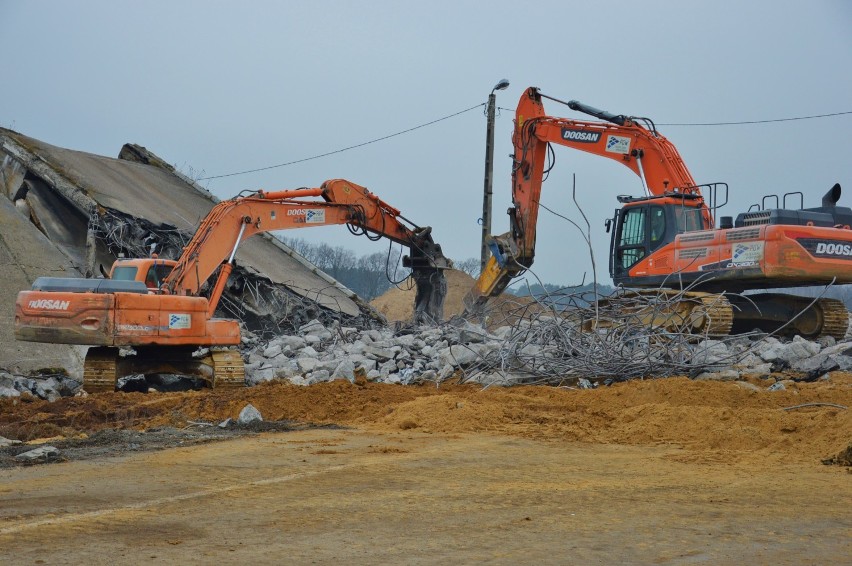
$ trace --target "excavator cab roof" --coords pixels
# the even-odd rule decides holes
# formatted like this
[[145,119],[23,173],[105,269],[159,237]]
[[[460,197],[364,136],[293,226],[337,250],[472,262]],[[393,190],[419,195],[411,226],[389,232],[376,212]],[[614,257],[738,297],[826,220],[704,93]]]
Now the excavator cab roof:
[[617,198],[620,203],[625,204],[650,201],[664,199],[674,199],[684,201],[695,201],[695,203],[687,206],[698,206],[703,199],[701,195],[692,193],[672,192],[663,193],[665,194],[637,197],[626,195],[618,195]]

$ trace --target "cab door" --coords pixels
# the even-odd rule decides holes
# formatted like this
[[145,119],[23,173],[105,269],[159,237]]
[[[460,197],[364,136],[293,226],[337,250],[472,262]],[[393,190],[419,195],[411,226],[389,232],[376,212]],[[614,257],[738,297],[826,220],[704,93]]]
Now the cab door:
[[628,277],[630,268],[647,256],[650,251],[649,246],[649,205],[639,205],[621,209],[618,215],[616,229],[613,235],[611,259],[611,275],[616,283],[621,279]]

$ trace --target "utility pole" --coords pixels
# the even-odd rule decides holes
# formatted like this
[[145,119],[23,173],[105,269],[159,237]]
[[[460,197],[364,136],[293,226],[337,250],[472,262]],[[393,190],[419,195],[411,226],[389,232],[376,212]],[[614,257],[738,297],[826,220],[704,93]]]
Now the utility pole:
[[489,257],[489,250],[485,240],[491,234],[492,190],[493,162],[494,128],[496,109],[496,90],[505,90],[509,85],[509,81],[503,78],[494,87],[489,96],[486,110],[487,120],[484,184],[484,192],[482,222],[481,257],[481,265],[480,274],[484,270]]

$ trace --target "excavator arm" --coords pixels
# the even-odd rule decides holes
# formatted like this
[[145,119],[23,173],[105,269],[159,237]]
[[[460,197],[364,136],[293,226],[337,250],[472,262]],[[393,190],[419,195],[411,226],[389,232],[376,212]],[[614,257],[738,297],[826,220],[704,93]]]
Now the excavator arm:
[[[468,313],[478,313],[491,297],[499,295],[512,280],[533,264],[540,194],[546,170],[545,165],[549,144],[554,143],[614,160],[623,164],[640,177],[647,193],[653,196],[681,192],[701,197],[692,177],[674,145],[657,132],[650,120],[611,114],[574,101],[565,103],[572,109],[600,118],[603,122],[582,121],[546,116],[542,102],[546,97],[532,86],[523,93],[517,107],[513,136],[512,207],[508,210],[511,230],[506,234],[489,237],[488,242],[492,255],[464,302]],[[709,210],[702,203],[705,226],[713,226]]]
[[203,221],[163,284],[163,290],[170,294],[198,296],[203,284],[221,267],[209,300],[209,317],[214,312],[231,271],[238,246],[246,239],[261,232],[347,223],[352,230],[375,234],[406,246],[410,249],[410,255],[403,262],[412,269],[417,291],[415,311],[418,318],[440,320],[446,287],[442,270],[451,266],[431,236],[431,227],[406,226],[400,212],[363,187],[342,179],[328,180],[321,187],[269,192],[263,191],[221,202],[215,206]]

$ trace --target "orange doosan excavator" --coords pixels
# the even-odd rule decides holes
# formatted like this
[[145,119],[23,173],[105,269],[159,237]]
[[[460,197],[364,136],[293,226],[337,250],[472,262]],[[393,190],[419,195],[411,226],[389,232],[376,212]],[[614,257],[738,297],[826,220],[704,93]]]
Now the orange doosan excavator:
[[[768,292],[740,295],[745,291],[788,287],[852,283],[852,209],[836,205],[842,191],[837,183],[824,196],[820,207],[804,209],[802,192],[764,198],[762,203],[733,218],[722,216],[716,228],[713,213],[729,199],[727,183],[696,184],[674,145],[658,132],[651,119],[608,113],[575,101],[565,102],[542,94],[536,87],[525,90],[517,107],[513,137],[512,206],[509,210],[510,232],[490,239],[489,246],[493,254],[465,302],[468,313],[480,312],[488,299],[501,293],[511,280],[533,264],[540,193],[551,143],[558,144],[615,160],[638,175],[645,190],[643,197],[618,196],[622,206],[606,224],[611,234],[609,272],[616,285],[632,288],[672,289],[671,294],[686,297],[678,311],[682,320],[689,320],[695,332],[723,335],[761,329],[812,338],[822,336],[844,337],[848,324],[848,312],[840,300],[824,298],[815,300],[784,293]],[[580,121],[546,115],[542,102],[545,97],[603,121]],[[788,201],[799,205],[798,209],[787,208]]]
[[[26,341],[89,345],[84,366],[84,387],[88,392],[114,390],[119,377],[140,373],[180,373],[200,376],[211,386],[244,386],[244,365],[239,351],[233,348],[241,342],[238,321],[213,317],[231,270],[239,244],[246,239],[261,232],[347,223],[354,233],[374,233],[411,248],[403,264],[411,268],[416,287],[415,312],[422,319],[441,320],[446,286],[443,270],[452,267],[432,238],[430,227],[405,226],[401,213],[358,184],[339,179],[326,181],[321,187],[268,192],[261,191],[218,203],[207,215],[177,261],[155,258],[119,260],[112,265],[109,279],[39,278],[34,282],[32,290],[20,292],[16,301],[15,338]],[[218,269],[216,283],[206,289],[205,284]]]

